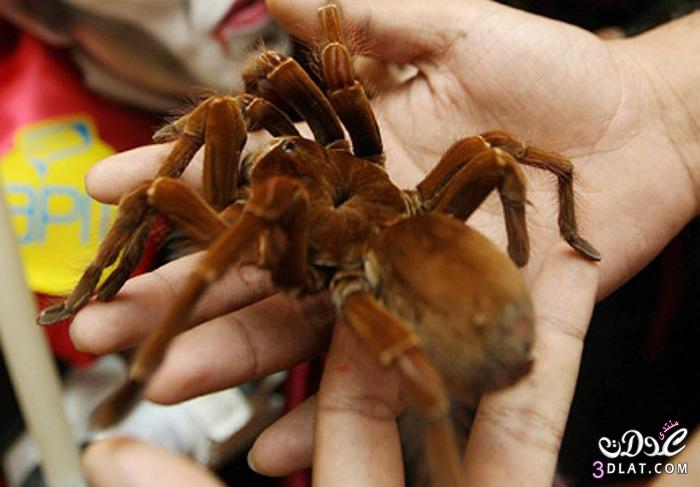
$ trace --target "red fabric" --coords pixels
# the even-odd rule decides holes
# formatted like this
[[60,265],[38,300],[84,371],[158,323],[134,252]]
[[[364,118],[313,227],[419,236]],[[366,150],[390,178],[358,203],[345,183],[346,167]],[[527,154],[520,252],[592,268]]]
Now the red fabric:
[[[285,413],[297,407],[305,400],[317,391],[319,385],[324,362],[324,358],[320,358],[312,361],[303,363],[296,366],[291,369],[287,380],[284,387],[284,393],[286,400],[285,409]],[[280,480],[281,487],[307,487],[311,485],[311,470],[307,470],[289,475]]]
[[[80,74],[67,57],[64,51],[51,48],[23,31],[19,36],[13,50],[0,51],[0,97],[3,101],[0,111],[0,153],[4,153],[10,146],[15,130],[25,125],[50,118],[73,114],[88,114],[97,124],[100,137],[118,152],[149,143],[151,135],[159,124],[157,119],[138,110],[129,108],[92,93],[83,86]],[[0,39],[12,38],[8,33],[0,33]],[[0,28],[8,29],[8,25]]]
[[[289,376],[285,384],[284,393],[286,401],[285,408],[285,413],[299,406],[311,393],[311,362],[306,362],[293,367],[290,371]],[[281,479],[280,484],[283,487],[308,487],[310,484],[310,470],[301,472],[297,472]]]
[[[3,102],[0,106],[0,155],[10,149],[16,131],[26,125],[57,117],[78,114],[87,115],[95,122],[100,138],[118,152],[149,143],[151,134],[158,125],[158,119],[141,111],[118,104],[88,91],[83,85],[80,74],[63,51],[49,47],[25,32],[19,32],[8,24],[0,21],[0,98]],[[92,357],[74,349],[68,333],[69,322],[46,328],[52,348],[57,356],[74,365],[82,366],[88,364]],[[148,256],[139,268],[142,273],[148,266],[149,258],[153,256],[157,242],[153,241],[149,244]],[[37,299],[40,307],[56,301],[58,297],[39,295]]]

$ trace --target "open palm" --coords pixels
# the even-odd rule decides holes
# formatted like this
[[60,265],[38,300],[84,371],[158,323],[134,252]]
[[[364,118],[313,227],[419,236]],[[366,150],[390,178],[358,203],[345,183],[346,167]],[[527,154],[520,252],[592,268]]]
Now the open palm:
[[[414,65],[419,72],[410,82],[382,91],[375,101],[387,149],[387,164],[396,181],[406,186],[414,184],[436,163],[443,151],[456,139],[490,130],[505,130],[535,145],[569,156],[576,166],[581,219],[586,237],[599,248],[604,257],[600,295],[607,294],[648,262],[681,227],[684,221],[670,219],[659,223],[652,213],[678,214],[680,205],[688,216],[697,207],[682,158],[658,109],[663,105],[653,72],[629,45],[632,41],[606,42],[579,28],[492,3],[477,1],[444,1],[429,10],[423,2],[347,2],[344,6],[346,19],[368,39],[369,52],[386,60]],[[530,170],[529,197],[534,204],[530,215],[534,252],[531,269],[539,269],[548,248],[557,241],[553,178]],[[318,2],[293,2],[270,1],[285,26],[300,34],[308,32],[314,21],[313,11]],[[497,215],[477,216],[471,221],[498,241],[503,239],[497,205],[486,207]],[[684,188],[683,196],[669,196],[668,187]],[[677,178],[659,186],[659,180],[671,176]],[[650,198],[656,202],[652,209],[648,204]]]

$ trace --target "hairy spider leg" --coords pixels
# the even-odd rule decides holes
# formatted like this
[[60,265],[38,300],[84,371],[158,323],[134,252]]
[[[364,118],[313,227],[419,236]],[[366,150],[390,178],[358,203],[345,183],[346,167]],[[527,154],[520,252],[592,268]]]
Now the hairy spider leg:
[[364,158],[380,164],[384,164],[384,152],[379,128],[373,111],[363,85],[353,76],[352,57],[344,41],[339,12],[335,5],[328,5],[319,9],[322,31],[321,60],[328,99],[350,135],[354,154],[358,157]]
[[275,137],[282,136],[300,136],[299,132],[293,124],[291,120],[283,111],[267,100],[258,96],[248,94],[244,94],[237,97],[241,102],[242,109],[248,123],[248,131],[252,132],[263,128]]
[[[203,184],[205,196],[215,209],[222,209],[229,205],[235,198],[240,153],[245,143],[247,126],[252,125],[267,129],[274,134],[294,135],[297,131],[285,115],[264,103],[258,98],[247,95],[241,97],[221,96],[210,97],[195,108],[192,112],[173,123],[170,132],[178,135],[173,147],[155,177],[179,178],[200,147],[205,144]],[[146,193],[152,182],[147,181],[130,191],[121,199],[117,218],[101,244],[96,257],[84,272],[75,288],[65,301],[42,311],[37,320],[42,326],[55,323],[71,317],[86,304],[97,286],[104,269],[115,263],[120,256],[118,265],[97,290],[97,299],[104,301],[111,299],[120,289],[133,272],[143,254],[154,217],[154,208],[148,204]]]
[[[318,86],[296,60],[283,54],[271,51],[263,51],[256,59],[253,64],[246,69],[245,77],[249,80],[246,84],[250,90],[259,90],[253,93],[264,98],[270,97],[270,89],[267,85],[271,86],[274,93],[283,99],[297,111],[307,123],[313,134],[316,141],[322,146],[333,149],[348,149],[348,144],[344,137],[342,126],[329,101]],[[269,100],[276,103],[274,97]]]
[[[435,205],[435,200],[441,195],[448,184],[473,157],[482,152],[497,149],[506,153],[520,164],[526,165],[551,172],[558,177],[558,197],[559,211],[558,222],[560,233],[566,242],[580,254],[589,259],[596,261],[601,259],[599,252],[578,233],[575,212],[573,186],[573,164],[563,156],[534,147],[527,146],[506,132],[493,131],[477,136],[469,137],[459,140],[448,149],[436,166],[417,187],[418,194],[423,202],[424,209],[431,210]],[[471,191],[466,185],[464,191]]]
[[422,199],[424,210],[444,212],[465,221],[482,203],[493,190],[497,189],[503,206],[508,240],[508,252],[512,260],[519,266],[523,266],[527,263],[529,255],[529,242],[525,215],[526,189],[523,175],[514,158],[504,150],[490,148],[481,137],[470,137],[459,141],[449,148],[438,164],[417,187],[418,192]]
[[114,424],[124,417],[137,402],[148,380],[161,363],[167,348],[175,336],[189,328],[192,324],[190,319],[193,308],[206,289],[232,267],[237,265],[254,264],[271,270],[273,280],[278,287],[287,289],[303,286],[306,276],[308,237],[308,197],[302,185],[293,179],[282,176],[272,176],[256,186],[242,213],[236,222],[224,230],[208,249],[189,277],[184,288],[159,324],[153,329],[135,356],[127,382],[98,406],[91,419],[94,426],[105,427]]
[[191,241],[202,246],[208,245],[221,235],[229,226],[228,222],[208,204],[202,196],[180,180],[162,177],[153,181],[147,191],[148,203],[167,219],[172,225],[180,229]]
[[[236,99],[229,96],[214,96],[199,105],[188,118],[181,137],[193,137],[198,139],[199,145],[204,144],[203,178],[203,189],[205,197],[215,209],[223,209],[234,200],[238,176],[238,162],[247,137],[246,124]],[[125,248],[117,267],[97,290],[97,298],[102,301],[107,301],[117,293],[132,274],[144,252],[154,214],[154,210],[148,205],[143,212],[146,218]],[[180,161],[172,167],[166,166],[170,157],[158,172],[158,177],[180,177],[190,160]]]
[[[98,283],[103,271],[117,260],[123,250],[128,251],[124,260],[113,273],[115,277],[104,282],[100,290],[100,299],[107,300],[113,296],[133,271],[138,262],[133,256],[141,257],[147,241],[148,231],[139,230],[143,228],[150,228],[153,218],[152,209],[148,206],[145,193],[151,182],[144,182],[123,196],[120,202],[117,218],[102,242],[94,259],[84,272],[75,288],[65,301],[47,308],[41,312],[37,320],[37,324],[46,325],[67,319],[79,311],[89,300]],[[204,141],[202,135],[209,99],[197,107],[187,120],[182,133],[175,143],[172,150],[158,171],[158,176],[179,177]]]
[[518,139],[503,131],[493,131],[481,134],[485,141],[493,147],[501,148],[512,155],[519,163],[551,172],[557,177],[559,207],[558,224],[562,238],[583,256],[595,261],[601,261],[601,255],[593,246],[579,235],[576,220],[573,185],[574,173],[573,165],[570,160],[558,154],[524,144]]
[[[274,136],[293,135],[300,135],[285,112],[266,99],[246,93],[235,97],[248,124],[248,132],[264,129]],[[183,132],[191,113],[187,113],[162,127],[152,136],[155,143],[162,143],[177,139]]]

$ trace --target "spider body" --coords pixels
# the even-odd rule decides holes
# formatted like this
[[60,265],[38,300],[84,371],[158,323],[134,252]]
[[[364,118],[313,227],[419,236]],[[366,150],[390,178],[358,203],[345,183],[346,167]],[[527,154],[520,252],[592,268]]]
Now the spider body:
[[[350,52],[345,48],[338,10],[332,5],[319,9],[323,41],[319,58],[322,63],[325,93],[295,60],[279,53],[263,52],[244,74],[248,94],[213,96],[156,135],[175,141],[154,180],[139,185],[123,197],[116,221],[72,294],[62,303],[42,311],[37,322],[47,325],[75,314],[95,293],[98,300],[109,300],[118,292],[141,258],[154,214],[160,213],[205,251],[179,295],[135,355],[128,382],[96,410],[92,420],[103,427],[120,419],[136,402],[174,336],[188,328],[191,311],[207,287],[233,266],[255,265],[269,270],[279,289],[312,294],[329,288],[339,315],[350,325],[382,364],[398,372],[407,406],[426,420],[426,454],[435,485],[461,485],[461,466],[450,418],[450,397],[474,403],[481,392],[513,383],[530,369],[534,314],[528,291],[517,268],[527,262],[529,250],[525,212],[525,182],[519,165],[524,164],[552,172],[558,178],[559,226],[561,235],[581,256],[598,261],[598,252],[577,233],[572,182],[573,165],[563,156],[527,145],[505,132],[494,131],[456,141],[414,190],[396,188],[383,168],[384,151],[377,123],[361,83],[354,79]],[[477,231],[463,224],[493,190],[499,192],[508,236],[508,257]],[[204,145],[203,194],[197,193],[178,179],[198,149]],[[240,161],[249,130],[265,129],[274,137]],[[315,140],[303,138],[284,112],[292,109],[306,121]],[[101,284],[101,272],[117,261],[117,266]]]
[[391,181],[382,167],[343,151],[329,150],[310,140],[294,136],[275,139],[253,157],[251,176],[252,188],[262,185],[272,176],[286,176],[297,181],[304,187],[309,203],[309,242],[309,263],[323,268],[340,269],[359,265],[366,245],[372,232],[383,228],[407,214],[407,203],[403,194]]

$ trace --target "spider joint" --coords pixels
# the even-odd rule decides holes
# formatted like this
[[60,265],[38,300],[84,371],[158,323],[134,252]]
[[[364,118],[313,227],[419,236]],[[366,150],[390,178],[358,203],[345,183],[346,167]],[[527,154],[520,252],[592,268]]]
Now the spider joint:
[[360,292],[371,292],[369,283],[367,282],[363,269],[359,267],[338,272],[334,276],[330,284],[333,302],[338,308],[342,308],[342,303],[351,295]]

